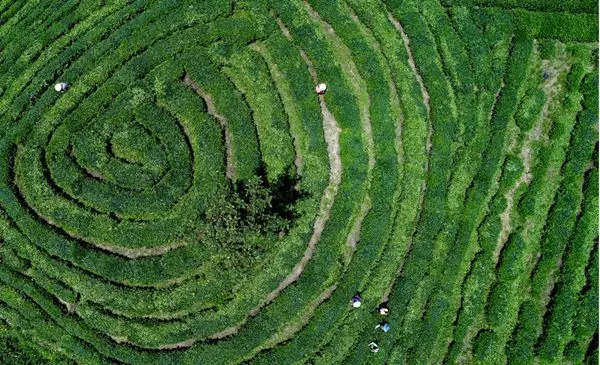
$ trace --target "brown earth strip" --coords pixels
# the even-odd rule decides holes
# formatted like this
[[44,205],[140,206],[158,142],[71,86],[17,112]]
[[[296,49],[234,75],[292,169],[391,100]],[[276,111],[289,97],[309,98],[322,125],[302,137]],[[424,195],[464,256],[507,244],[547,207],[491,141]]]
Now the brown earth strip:
[[342,73],[349,82],[352,88],[353,93],[358,100],[358,106],[360,110],[360,117],[364,135],[369,163],[369,168],[368,172],[370,181],[370,174],[375,163],[374,148],[374,143],[372,129],[372,124],[370,118],[370,98],[367,91],[366,83],[362,78],[352,58],[351,51],[344,43],[335,32],[331,25],[324,21],[318,13],[310,5],[307,1],[303,1],[305,6],[313,20],[325,29],[325,33],[333,45],[334,51],[338,53],[337,59],[344,62],[344,67],[341,68]]
[[98,172],[91,170],[87,168],[85,170],[87,174],[95,178],[100,180],[104,180],[104,176]]
[[226,176],[230,179],[235,179],[236,171],[234,162],[234,154],[232,144],[232,137],[227,120],[224,116],[220,115],[216,109],[212,97],[204,91],[202,89],[197,83],[186,74],[183,80],[183,83],[191,87],[206,103],[208,114],[212,115],[219,123],[224,130],[226,153]]
[[[421,75],[417,69],[410,45],[410,40],[406,34],[400,22],[394,18],[392,14],[389,11],[387,14],[390,21],[395,27],[401,36],[406,51],[408,55],[408,63],[415,78],[420,86],[423,102],[427,112],[428,128],[428,132],[426,140],[426,155],[429,155],[433,143],[431,142],[433,130],[430,120],[431,107],[430,106],[430,97]],[[404,265],[400,265],[388,287],[381,299],[382,303],[389,300],[389,295],[397,278],[400,276],[403,266]],[[424,199],[427,188],[426,181],[424,180],[421,189],[422,193],[418,202],[417,219],[421,212]],[[425,175],[429,169],[429,159],[426,159],[425,166]],[[406,250],[410,250],[411,242],[410,241]],[[400,131],[396,133],[401,133],[401,129]],[[408,239],[412,241],[411,237]]]
[[[170,350],[181,349],[191,347],[195,343],[195,339],[190,339],[176,343],[161,345],[154,348],[144,348],[150,350]],[[124,344],[132,346],[139,347],[137,344],[129,340],[129,338],[125,336],[120,336],[108,335],[112,340],[118,344]]]
[[502,227],[498,239],[493,258],[495,263],[499,260],[499,256],[502,249],[507,240],[512,228],[510,215],[513,209],[514,203],[514,196],[517,190],[524,184],[529,184],[533,176],[531,172],[532,166],[532,144],[542,139],[542,131],[544,126],[548,121],[548,117],[550,112],[550,108],[561,90],[561,85],[557,82],[561,74],[569,72],[570,68],[566,61],[558,59],[556,63],[552,63],[547,60],[542,60],[542,67],[549,76],[544,82],[542,86],[546,95],[546,99],[542,110],[542,114],[523,142],[520,154],[524,166],[524,170],[522,174],[517,180],[514,185],[505,195],[507,206],[505,210],[500,214],[501,223]]
[[330,298],[333,293],[337,288],[337,284],[334,284],[322,292],[317,298],[312,301],[308,307],[300,317],[299,320],[294,323],[287,324],[283,329],[274,335],[253,352],[258,352],[273,347],[278,344],[292,338],[294,334],[303,328],[307,324],[317,308],[326,300]]
[[57,300],[63,305],[64,305],[67,310],[68,313],[71,314],[75,313],[77,307],[76,303],[72,303],[65,301],[58,297],[57,296]]
[[367,195],[363,201],[360,210],[358,217],[354,223],[353,227],[350,233],[347,238],[347,242],[346,243],[347,249],[344,256],[344,261],[347,266],[350,262],[353,254],[356,248],[356,245],[360,239],[360,232],[363,220],[366,216],[372,207],[372,203],[369,195]]
[[[323,117],[323,125],[329,160],[330,164],[329,179],[329,184],[325,190],[321,199],[319,212],[314,224],[312,236],[302,258],[296,265],[290,273],[273,291],[268,294],[263,302],[254,308],[249,312],[249,316],[256,316],[262,308],[272,302],[287,286],[296,281],[301,274],[305,266],[312,256],[317,243],[319,240],[329,216],[341,179],[342,166],[341,162],[339,142],[339,136],[341,131],[333,115],[329,112],[322,96],[318,96]],[[215,340],[222,339],[237,333],[244,323],[244,322],[225,329],[210,336],[209,339]],[[316,85],[318,78],[312,63],[303,51],[299,50]],[[291,40],[291,35],[281,20],[277,18],[277,22],[284,36]],[[195,340],[191,339],[185,342],[166,346],[172,346],[185,344],[191,346]]]
[[54,226],[76,241],[82,241],[90,244],[102,250],[129,258],[133,259],[143,257],[156,256],[161,255],[169,251],[179,248],[187,246],[187,242],[178,242],[159,247],[145,248],[147,247],[135,248],[130,248],[114,246],[90,240],[75,233],[69,232],[58,226],[51,219],[40,215],[33,207],[32,209],[38,213],[39,218],[49,225]]
[[[319,214],[314,224],[313,233],[303,257],[288,276],[278,286],[275,290],[268,294],[264,304],[256,307],[250,313],[251,316],[256,315],[263,306],[272,301],[289,285],[297,280],[312,255],[330,214],[334,199],[341,181],[341,171],[342,173],[341,158],[339,152],[339,135],[341,131],[333,115],[329,112],[322,96],[319,99],[324,120],[323,127],[328,151],[328,155],[330,163],[329,184],[325,191],[321,200]],[[318,83],[318,78],[313,65],[304,52],[300,50],[301,55],[306,64],[315,84]],[[278,23],[284,34],[285,25],[278,18]]]
[[423,99],[427,112],[429,118],[431,110],[430,103],[430,97],[421,75],[420,74],[417,69],[413,54],[410,48],[410,41],[404,30],[402,26],[398,20],[394,18],[392,14],[388,12],[388,18],[399,32],[403,41],[406,50],[408,55],[408,63],[420,86]]
[[143,257],[158,256],[166,253],[172,250],[184,247],[188,245],[187,243],[183,242],[178,242],[159,247],[147,248],[145,247],[132,249],[132,248],[117,247],[95,242],[91,242],[80,237],[72,236],[74,238],[93,244],[94,246],[106,251],[133,259]]
[[293,139],[296,157],[294,163],[298,173],[302,177],[303,168],[304,164],[300,146],[300,140],[298,136],[298,132],[294,126],[297,126],[303,122],[297,118],[298,113],[291,97],[290,98],[291,92],[288,85],[285,80],[285,76],[281,72],[278,66],[274,61],[272,56],[264,45],[259,42],[257,42],[250,45],[250,48],[259,53],[267,63],[270,73],[274,81],[274,84],[279,94],[287,116],[289,120],[289,129]]

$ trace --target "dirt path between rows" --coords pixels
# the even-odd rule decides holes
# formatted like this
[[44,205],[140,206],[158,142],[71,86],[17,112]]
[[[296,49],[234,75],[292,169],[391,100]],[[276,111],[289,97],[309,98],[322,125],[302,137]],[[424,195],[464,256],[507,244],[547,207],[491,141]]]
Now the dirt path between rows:
[[[302,258],[287,277],[281,282],[275,290],[268,294],[264,304],[256,307],[250,313],[251,316],[256,315],[262,307],[275,299],[287,286],[296,281],[302,272],[306,264],[311,258],[317,243],[320,238],[330,214],[333,204],[341,179],[342,167],[341,162],[339,142],[339,136],[341,131],[333,115],[329,112],[322,96],[318,96],[323,117],[323,125],[328,154],[330,165],[329,180],[329,184],[324,193],[320,203],[320,207],[318,216],[314,223],[313,232],[307,248]],[[316,85],[318,78],[313,65],[304,52],[300,49],[300,53],[307,66],[313,80]],[[288,31],[283,23],[278,18],[278,23],[284,34],[291,39]]]
[[[319,212],[313,226],[313,233],[301,260],[295,266],[288,276],[271,292],[267,295],[263,302],[249,312],[249,316],[256,316],[260,310],[273,301],[285,288],[298,279],[307,263],[311,258],[329,217],[341,181],[342,167],[340,153],[339,138],[341,131],[336,120],[328,109],[323,97],[319,95],[319,101],[323,118],[323,127],[328,153],[330,167],[329,172],[329,183],[324,192],[320,202]],[[246,321],[234,325],[208,337],[212,341],[222,339],[237,333]],[[203,93],[196,83],[186,75],[183,82],[192,87],[206,100],[209,113],[219,119],[218,115],[207,98],[207,94]],[[188,348],[192,346],[197,340],[192,338],[176,343],[162,345],[156,348],[160,350]],[[309,311],[314,311],[318,305],[330,297],[335,289],[335,285],[325,290],[309,307]],[[318,77],[312,63],[303,50],[299,50],[301,56],[306,63],[309,72],[315,84],[318,84]],[[291,35],[281,20],[277,19],[278,24],[285,37],[291,40]],[[127,338],[111,336],[115,342],[132,344]],[[294,330],[295,326],[290,326],[282,335]]]
[[217,112],[212,97],[208,94],[192,79],[186,74],[183,80],[183,83],[189,86],[205,101],[207,108],[207,112],[215,118],[221,126],[224,132],[225,145],[226,149],[226,176],[231,180],[235,179],[236,174],[235,165],[233,162],[234,156],[232,144],[232,135],[226,118]]
[[570,68],[568,64],[559,59],[557,63],[553,64],[546,60],[542,60],[542,67],[548,75],[542,86],[546,95],[546,99],[540,117],[523,142],[520,153],[524,168],[522,175],[518,178],[513,187],[504,195],[507,203],[506,209],[500,214],[501,224],[501,229],[493,257],[494,263],[498,262],[501,250],[513,229],[510,216],[514,205],[514,196],[517,190],[524,184],[529,184],[533,177],[531,172],[532,166],[532,144],[542,139],[543,126],[548,120],[551,105],[561,90],[561,86],[558,82],[560,75],[566,72],[569,72]]
[[71,303],[64,300],[59,297],[56,297],[57,300],[67,309],[67,313],[70,314],[74,314],[77,308],[77,304],[75,303]]
[[356,250],[356,246],[360,239],[360,233],[363,221],[368,213],[372,207],[372,203],[369,195],[366,195],[360,208],[359,214],[354,224],[350,233],[347,238],[346,244],[347,248],[344,257],[344,262],[346,266],[350,264],[353,255],[355,250]]
[[149,347],[145,347],[137,345],[136,343],[132,341],[126,336],[116,336],[107,334],[112,340],[118,344],[123,344],[135,347],[140,347],[149,350],[172,350],[186,348],[190,347],[197,341],[194,339],[190,339],[177,343],[161,345],[153,348]]
[[[404,44],[404,46],[408,55],[408,63],[420,86],[422,95],[428,118],[430,118],[431,112],[430,101],[430,97],[427,89],[421,75],[418,71],[416,65],[410,46],[410,41],[403,28],[400,22],[396,19],[393,16],[389,11],[388,14],[388,18],[392,23],[400,34]],[[431,148],[428,146],[428,150]]]
[[[422,77],[417,68],[410,46],[410,40],[406,34],[400,22],[388,11],[387,13],[388,19],[398,31],[403,41],[404,46],[408,56],[408,64],[420,87],[425,108],[427,113],[426,117],[428,125],[428,130],[425,147],[426,155],[424,170],[425,178],[429,168],[429,159],[428,157],[432,147],[432,138],[433,130],[431,120],[431,114],[430,97]],[[387,302],[389,299],[389,295],[397,279],[401,274],[403,266],[402,263],[398,268],[394,276],[394,278],[389,284],[381,299],[382,302]],[[421,193],[418,204],[417,214],[414,221],[417,222],[420,216],[426,191],[427,190],[426,179],[424,179],[421,188]],[[407,247],[406,252],[410,251],[412,244],[412,235],[407,238],[409,238],[409,243]]]
[[271,348],[282,342],[283,342],[292,338],[294,334],[301,330],[309,321],[317,307],[322,304],[325,300],[329,299],[333,293],[337,288],[337,283],[329,287],[320,294],[317,298],[313,300],[301,316],[297,322],[288,324],[280,331],[275,334],[254,351],[257,353],[265,349]]
[[[340,153],[339,138],[341,130],[338,126],[338,123],[328,109],[322,96],[318,96],[323,118],[323,128],[327,147],[330,166],[329,175],[329,184],[325,190],[321,199],[319,212],[315,221],[311,238],[302,258],[296,265],[290,273],[273,291],[268,294],[263,302],[249,312],[249,316],[254,316],[258,314],[261,309],[270,303],[288,286],[297,280],[306,265],[311,258],[329,217],[341,180],[342,167]],[[234,334],[241,328],[242,324],[228,328],[209,337],[211,339],[221,339]],[[299,50],[301,55],[316,85],[318,77],[311,61],[302,50]],[[282,32],[288,39],[292,39],[289,32],[281,20],[277,18],[277,22]]]
[[150,248],[144,247],[132,249],[132,248],[119,247],[107,245],[95,242],[91,242],[80,237],[72,236],[72,237],[83,241],[92,243],[95,246],[103,250],[133,259],[144,257],[157,256],[162,255],[168,252],[179,248],[186,247],[188,244],[184,242],[178,242],[159,247],[152,247]]
[[[325,29],[325,33],[331,42],[335,51],[341,57],[335,57],[340,61],[344,61],[344,67],[340,67],[343,74],[352,88],[353,93],[357,99],[357,105],[360,111],[360,117],[367,151],[369,168],[368,172],[370,181],[371,176],[371,172],[375,164],[374,144],[371,119],[370,118],[370,107],[371,103],[367,88],[366,83],[362,78],[352,58],[352,55],[350,50],[339,37],[331,25],[322,19],[318,12],[313,9],[307,1],[303,2],[311,18]],[[316,75],[313,75],[314,82],[317,83]],[[306,61],[305,55],[303,57]]]
[[98,242],[82,236],[76,233],[70,232],[59,226],[51,219],[41,215],[39,213],[35,208],[32,208],[38,215],[40,219],[49,225],[55,227],[75,241],[80,241],[88,243],[97,248],[108,252],[129,258],[134,259],[143,257],[158,256],[175,249],[184,247],[189,244],[185,242],[175,242],[159,247],[149,247],[131,248],[116,246]]
[[294,164],[299,175],[302,176],[303,172],[304,162],[300,146],[301,142],[299,129],[302,122],[299,117],[299,114],[290,90],[284,76],[278,66],[274,61],[272,56],[265,46],[261,42],[257,42],[250,45],[250,47],[261,55],[267,64],[270,73],[273,79],[275,87],[276,88],[288,118],[288,125],[293,141],[296,157],[294,161]]
[[99,180],[104,180],[104,176],[100,173],[92,170],[88,168],[84,168],[85,172],[90,176]]

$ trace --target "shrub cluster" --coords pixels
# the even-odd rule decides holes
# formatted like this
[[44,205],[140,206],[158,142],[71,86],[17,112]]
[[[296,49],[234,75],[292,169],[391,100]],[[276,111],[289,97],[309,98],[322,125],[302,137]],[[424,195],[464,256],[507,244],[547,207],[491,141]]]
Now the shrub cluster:
[[[590,362],[597,356],[598,248],[597,28],[596,4],[588,1],[441,0],[326,1],[222,0],[170,2],[124,1],[107,4],[87,0],[76,2],[2,2],[0,8],[0,352],[7,363],[163,364],[210,363],[477,363]],[[372,331],[381,318],[374,309],[384,301],[389,306],[389,332]],[[362,308],[353,309],[348,301],[358,290],[362,297]],[[327,93],[316,96],[314,86],[325,81]],[[67,92],[55,92],[54,83],[69,82]],[[370,341],[378,342],[379,353],[369,351]]]

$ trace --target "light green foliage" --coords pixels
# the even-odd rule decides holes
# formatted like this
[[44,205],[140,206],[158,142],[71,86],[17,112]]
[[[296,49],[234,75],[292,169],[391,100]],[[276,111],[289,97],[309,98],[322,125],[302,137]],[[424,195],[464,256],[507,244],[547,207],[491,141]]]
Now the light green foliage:
[[[455,364],[594,363],[598,355],[598,4],[590,0],[359,0],[61,1],[0,1],[0,363],[5,364]],[[389,333],[374,328],[383,319],[375,309],[382,301],[389,306]],[[360,291],[363,306],[353,310],[349,299]],[[328,87],[325,95],[316,95],[314,87],[323,81]],[[70,84],[65,93],[53,90],[58,81]],[[376,341],[380,352],[370,352],[369,342]]]

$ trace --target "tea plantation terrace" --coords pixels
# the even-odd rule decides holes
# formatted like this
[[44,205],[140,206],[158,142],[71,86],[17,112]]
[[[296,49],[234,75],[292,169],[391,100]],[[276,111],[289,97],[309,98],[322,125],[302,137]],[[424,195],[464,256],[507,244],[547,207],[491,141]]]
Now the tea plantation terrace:
[[346,0],[66,1],[0,1],[0,342],[1,362],[48,364],[469,364],[594,363],[598,358],[598,23],[596,1],[431,0]]

